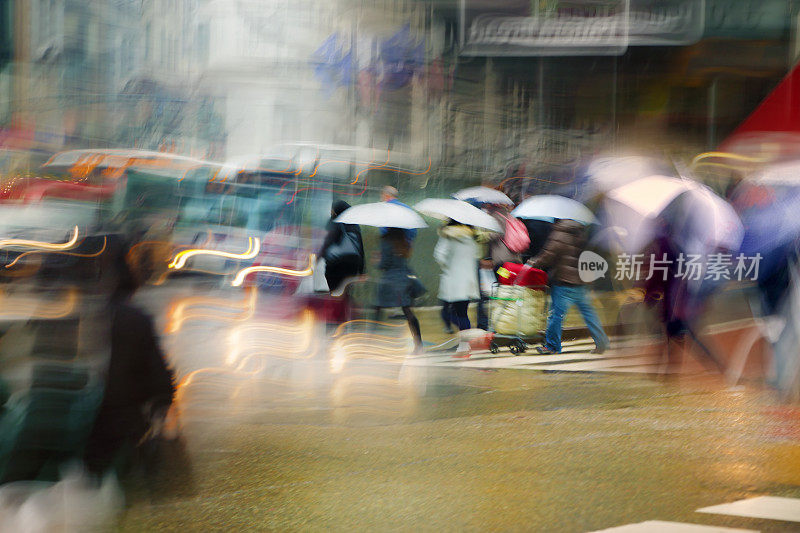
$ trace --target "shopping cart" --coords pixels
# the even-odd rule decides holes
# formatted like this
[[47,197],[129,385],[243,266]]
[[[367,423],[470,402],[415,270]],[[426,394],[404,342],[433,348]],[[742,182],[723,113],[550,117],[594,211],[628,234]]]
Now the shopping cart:
[[512,354],[516,355],[525,352],[528,345],[543,340],[548,308],[547,301],[547,275],[544,271],[515,263],[505,263],[497,272],[499,282],[492,285],[490,318],[489,327],[492,337],[489,347],[491,353],[496,354],[501,347],[507,346]]

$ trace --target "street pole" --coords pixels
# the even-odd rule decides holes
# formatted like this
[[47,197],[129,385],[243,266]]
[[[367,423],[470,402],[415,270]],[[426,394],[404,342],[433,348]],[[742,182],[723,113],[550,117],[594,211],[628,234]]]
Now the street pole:
[[460,0],[459,26],[459,35],[460,49],[463,50],[465,45],[465,37],[466,13],[465,15],[466,7],[466,0]]
[[618,57],[613,55],[613,66],[612,109],[612,126],[613,130],[612,145],[616,150],[617,134],[618,129],[617,126],[617,96],[618,74]]
[[709,87],[708,92],[707,119],[707,150],[713,150],[716,142],[716,131],[717,83],[718,79],[715,77]]
[[538,59],[538,72],[537,95],[537,122],[540,127],[544,127],[544,58],[540,56]]

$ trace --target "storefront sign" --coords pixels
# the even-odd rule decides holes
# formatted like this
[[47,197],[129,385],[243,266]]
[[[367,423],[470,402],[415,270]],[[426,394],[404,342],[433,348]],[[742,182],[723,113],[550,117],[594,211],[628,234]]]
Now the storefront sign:
[[466,28],[464,55],[528,55],[539,56],[562,55],[618,55],[624,53],[629,45],[686,45],[698,41],[703,33],[706,8],[704,0],[620,0],[600,3],[585,1],[558,1],[548,10],[521,17],[517,8],[514,14],[496,10],[485,12],[480,9],[467,10],[465,14]]
[[601,4],[571,2],[569,7],[558,7],[533,16],[504,16],[495,12],[480,14],[473,17],[466,33],[464,55],[616,55],[624,53],[627,47],[628,37],[628,0],[619,0]]

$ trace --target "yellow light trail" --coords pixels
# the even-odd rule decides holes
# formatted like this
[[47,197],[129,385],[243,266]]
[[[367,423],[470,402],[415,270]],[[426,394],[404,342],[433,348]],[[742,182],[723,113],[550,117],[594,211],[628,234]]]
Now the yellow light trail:
[[[172,304],[167,313],[167,324],[164,332],[169,334],[178,332],[186,320],[202,320],[200,319],[223,321],[245,321],[251,317],[255,311],[257,298],[257,291],[254,287],[242,301],[233,303],[227,300],[218,298],[196,297],[189,297],[183,298]],[[215,307],[221,310],[231,311],[237,313],[226,315],[222,313],[214,314],[198,312],[190,313],[189,310],[193,307]]]
[[353,326],[358,323],[373,324],[391,327],[395,327],[402,328],[408,325],[404,323],[399,324],[383,322],[367,319],[356,319],[344,323],[338,326],[334,333],[331,337],[336,337],[342,334],[343,330],[348,327]]
[[334,373],[341,373],[348,361],[356,359],[363,359],[379,361],[397,361],[403,359],[409,352],[410,332],[406,332],[401,338],[372,335],[367,333],[353,333],[345,334],[337,338],[331,347],[330,369]]
[[[228,341],[230,347],[226,359],[226,365],[232,365],[246,353],[259,354],[287,358],[297,358],[306,353],[310,357],[316,353],[315,349],[308,353],[313,339],[314,315],[312,311],[306,309],[302,318],[287,324],[268,322],[238,327],[231,332]],[[284,334],[284,338],[278,337],[280,333]]]
[[[254,377],[264,370],[265,363],[263,358],[251,356],[242,360],[236,368],[226,368],[212,367],[202,368],[191,372],[184,377],[178,384],[176,388],[175,403],[180,405],[187,388],[193,382],[195,377],[206,374],[215,374],[228,375],[242,377]],[[257,364],[255,368],[248,371],[244,369],[251,360],[255,361]]]
[[768,159],[761,157],[746,156],[738,154],[725,152],[704,152],[694,157],[690,165],[693,169],[701,160],[709,158],[721,158],[753,163],[763,163],[768,161]]
[[77,242],[79,231],[77,224],[73,229],[72,237],[66,242],[62,243],[52,243],[40,241],[23,239],[10,239],[0,240],[0,248],[19,247],[27,247],[38,248],[42,250],[68,250],[75,246]]
[[[84,254],[62,251],[51,252],[55,254],[87,258],[97,257],[103,253],[107,246],[107,237],[104,237],[103,245],[98,252]],[[26,256],[33,254],[45,253],[47,250],[34,250],[22,253],[13,261],[7,265],[5,265],[5,268],[11,268],[21,259]]]
[[312,275],[316,258],[315,254],[311,254],[309,257],[309,266],[303,270],[296,270],[272,266],[255,266],[247,267],[239,271],[231,284],[232,286],[236,287],[241,286],[245,278],[250,274],[256,272],[269,272],[296,277],[304,277]]
[[0,292],[0,312],[0,316],[5,317],[11,317],[23,315],[29,315],[33,318],[38,318],[53,319],[66,317],[71,314],[74,310],[78,301],[78,292],[74,289],[69,289],[66,293],[66,297],[59,301],[44,302],[32,297],[10,295]]
[[208,255],[233,259],[252,259],[256,257],[260,248],[260,241],[258,238],[248,237],[248,249],[242,253],[234,253],[205,249],[191,249],[182,251],[176,254],[172,261],[169,263],[168,268],[177,270],[183,267],[188,259],[197,255]]

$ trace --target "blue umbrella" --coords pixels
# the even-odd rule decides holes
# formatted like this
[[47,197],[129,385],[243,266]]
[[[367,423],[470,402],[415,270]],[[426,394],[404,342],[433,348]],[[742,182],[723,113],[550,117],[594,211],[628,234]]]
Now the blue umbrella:
[[783,265],[788,254],[793,253],[800,238],[800,186],[778,185],[747,182],[737,188],[732,199],[732,203],[739,213],[744,227],[744,236],[739,251],[746,256],[761,255],[760,268],[760,276],[768,276]]
[[800,187],[776,187],[745,184],[744,188],[737,191],[734,197],[734,205],[738,208],[745,230],[740,252],[747,254],[767,253],[780,249],[800,236]]

